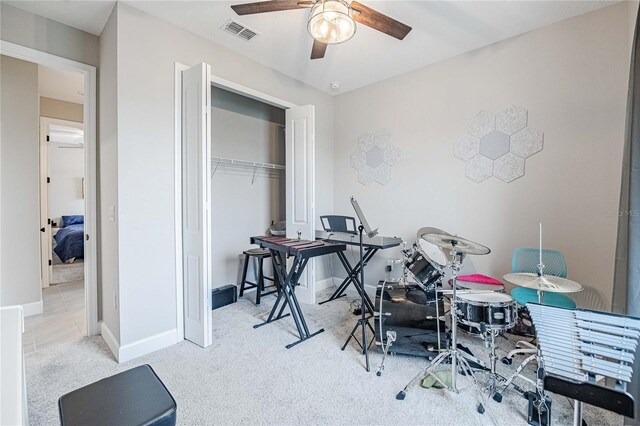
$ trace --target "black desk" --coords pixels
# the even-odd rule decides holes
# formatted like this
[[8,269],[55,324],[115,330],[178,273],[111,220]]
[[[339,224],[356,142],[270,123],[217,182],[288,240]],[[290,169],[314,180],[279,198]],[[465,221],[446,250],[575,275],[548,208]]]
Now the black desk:
[[[367,309],[370,314],[374,314],[374,305],[364,288],[359,278],[361,268],[367,264],[379,250],[397,247],[402,243],[402,239],[394,237],[375,236],[371,238],[365,235],[363,237],[364,255],[362,261],[359,261],[353,268],[343,250],[336,253],[347,273],[347,276],[334,292],[329,299],[318,304],[323,304],[345,296],[344,292],[352,282],[361,296],[364,291],[364,298]],[[324,231],[316,230],[316,240],[343,244],[355,246],[359,246],[359,236],[354,234],[342,233],[331,233]]]

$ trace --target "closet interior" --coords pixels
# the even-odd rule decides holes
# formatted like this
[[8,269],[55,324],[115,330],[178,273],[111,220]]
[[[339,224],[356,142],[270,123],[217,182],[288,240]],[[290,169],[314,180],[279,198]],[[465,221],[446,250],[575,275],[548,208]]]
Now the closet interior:
[[[271,226],[285,220],[286,194],[285,157],[285,110],[212,85],[211,136],[212,174],[211,178],[212,238],[211,258],[212,274],[212,287],[216,288],[229,284],[240,284],[244,260],[243,251],[251,248],[249,237],[268,233]],[[253,258],[248,267],[247,279],[255,282],[257,268]],[[264,261],[264,275],[272,276],[271,262]]]

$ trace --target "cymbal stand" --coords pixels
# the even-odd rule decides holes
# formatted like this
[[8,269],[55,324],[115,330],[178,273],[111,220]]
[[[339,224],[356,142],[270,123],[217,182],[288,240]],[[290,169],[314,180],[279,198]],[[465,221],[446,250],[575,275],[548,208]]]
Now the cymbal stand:
[[[466,354],[457,349],[457,297],[456,293],[457,281],[457,277],[461,268],[464,254],[455,250],[454,244],[451,251],[452,260],[449,265],[452,272],[452,279],[453,289],[450,308],[452,337],[450,348],[442,352],[432,360],[429,366],[417,375],[396,395],[396,399],[402,400],[406,397],[406,393],[423,378],[428,375],[432,376],[443,388],[455,393],[459,393],[457,385],[458,364],[459,362],[464,372],[470,374],[475,384],[477,384],[476,378],[465,356]],[[447,359],[451,359],[451,385],[445,384],[435,373],[436,368]]]
[[[516,349],[510,352],[503,359],[503,363],[510,364],[510,361],[515,354],[531,354],[521,363],[513,374],[507,378],[500,391],[495,393],[494,399],[499,402],[498,398],[501,400],[503,392],[511,385],[515,378],[519,377],[536,387],[536,390],[540,398],[540,403],[544,405],[546,398],[544,394],[544,388],[541,377],[544,368],[542,364],[540,351],[538,346],[524,341],[518,341],[516,346],[524,345],[530,347],[527,349]],[[520,374],[520,373],[534,358],[537,364],[536,373],[536,380],[534,381]],[[539,224],[539,261],[537,265],[538,271],[538,276],[543,276],[545,266],[542,259],[542,223]],[[537,288],[538,303],[543,305],[544,290]]]

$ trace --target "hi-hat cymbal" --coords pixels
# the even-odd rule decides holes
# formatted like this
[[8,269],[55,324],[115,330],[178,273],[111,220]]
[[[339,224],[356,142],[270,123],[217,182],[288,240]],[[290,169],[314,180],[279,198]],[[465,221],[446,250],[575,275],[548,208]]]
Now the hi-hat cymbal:
[[449,233],[440,229],[432,227],[422,227],[424,228],[420,228],[417,232],[417,238],[421,239],[425,239],[423,235],[432,234],[450,235]]
[[565,293],[572,293],[582,291],[583,287],[578,283],[565,278],[551,276],[539,275],[535,273],[510,273],[503,277],[506,281],[517,286],[546,292]]
[[452,249],[459,253],[478,255],[484,255],[489,254],[491,250],[488,247],[457,236],[453,236],[449,234],[426,234],[421,237],[431,243],[445,249]]

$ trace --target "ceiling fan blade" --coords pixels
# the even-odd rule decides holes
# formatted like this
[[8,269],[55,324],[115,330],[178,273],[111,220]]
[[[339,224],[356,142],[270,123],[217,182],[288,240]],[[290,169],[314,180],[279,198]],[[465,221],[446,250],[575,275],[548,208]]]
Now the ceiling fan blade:
[[314,39],[314,42],[312,47],[311,58],[312,60],[316,59],[320,59],[324,57],[327,48],[327,44],[326,44]]
[[366,6],[354,0],[351,2],[352,14],[353,19],[357,22],[375,29],[400,40],[403,40],[408,33],[412,30],[412,28],[392,18]]
[[244,15],[280,11],[298,9],[311,7],[312,3],[308,1],[288,0],[272,0],[268,1],[265,1],[233,5],[230,7],[239,15]]

